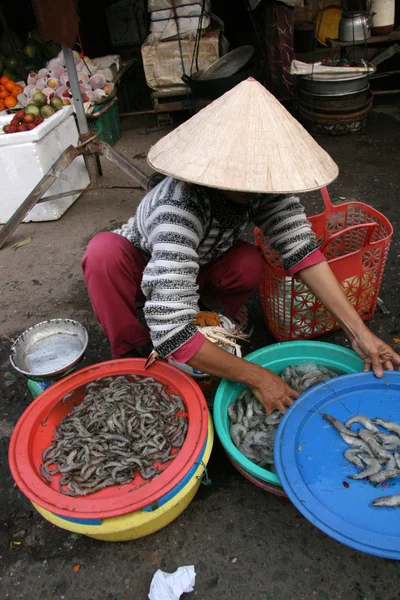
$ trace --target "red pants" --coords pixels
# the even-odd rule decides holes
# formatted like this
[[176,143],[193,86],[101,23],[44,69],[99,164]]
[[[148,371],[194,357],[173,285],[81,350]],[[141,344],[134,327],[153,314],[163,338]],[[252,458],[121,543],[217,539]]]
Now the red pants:
[[[83,276],[95,314],[109,340],[114,358],[123,355],[134,347],[145,345],[150,342],[149,331],[139,323],[137,316],[136,301],[145,300],[140,288],[143,272],[147,261],[141,252],[129,240],[115,233],[105,232],[96,235],[89,243],[82,261]],[[233,319],[246,301],[258,287],[263,275],[263,258],[256,247],[244,241],[239,241],[224,255],[213,263],[201,268],[197,281],[201,293],[221,304],[225,314]]]

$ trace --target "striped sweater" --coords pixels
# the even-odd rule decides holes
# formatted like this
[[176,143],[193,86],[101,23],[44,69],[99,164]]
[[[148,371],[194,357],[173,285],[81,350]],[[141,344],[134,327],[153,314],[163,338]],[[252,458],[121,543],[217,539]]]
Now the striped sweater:
[[316,240],[298,198],[279,195],[259,195],[247,204],[237,204],[229,200],[221,191],[194,185],[189,185],[171,178],[166,178],[141,200],[135,216],[115,232],[127,238],[149,258],[142,280],[142,289],[146,299],[144,311],[154,347],[162,357],[168,356],[179,349],[197,333],[196,327],[191,324],[198,310],[198,297],[196,280],[200,267],[217,259],[233,246],[249,223],[253,223],[262,229],[271,245],[281,256],[286,269],[292,268],[316,249]]

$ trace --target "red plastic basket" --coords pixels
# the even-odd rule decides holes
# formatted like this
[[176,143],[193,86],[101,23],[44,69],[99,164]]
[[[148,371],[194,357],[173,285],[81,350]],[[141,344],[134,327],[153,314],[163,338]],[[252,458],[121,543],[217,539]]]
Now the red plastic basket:
[[[309,218],[321,249],[348,298],[364,321],[372,317],[375,311],[393,231],[390,221],[375,209],[361,202],[351,202],[334,206],[331,202],[327,188],[321,190],[326,210],[321,214]],[[259,290],[266,325],[274,337],[279,341],[313,338],[339,328],[338,324],[332,316],[299,279],[291,277],[284,268],[278,255],[269,245],[261,230],[255,228],[255,244],[261,248],[265,259],[265,274]]]

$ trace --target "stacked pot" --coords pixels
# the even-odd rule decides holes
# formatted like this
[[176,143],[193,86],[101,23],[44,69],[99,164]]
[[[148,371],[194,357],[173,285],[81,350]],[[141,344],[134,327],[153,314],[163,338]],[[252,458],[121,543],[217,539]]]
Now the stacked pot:
[[362,132],[366,123],[367,116],[372,106],[372,95],[369,88],[369,73],[346,73],[345,66],[342,74],[320,74],[308,75],[299,77],[298,109],[306,127],[313,132],[332,135],[342,135]]

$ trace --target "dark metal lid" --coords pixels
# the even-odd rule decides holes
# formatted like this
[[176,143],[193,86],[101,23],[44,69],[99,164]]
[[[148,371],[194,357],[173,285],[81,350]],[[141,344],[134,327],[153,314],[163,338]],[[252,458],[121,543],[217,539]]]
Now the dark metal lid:
[[252,57],[255,51],[254,47],[250,45],[246,45],[238,48],[226,54],[213,63],[199,75],[196,79],[201,80],[215,79],[228,77],[238,72]]

